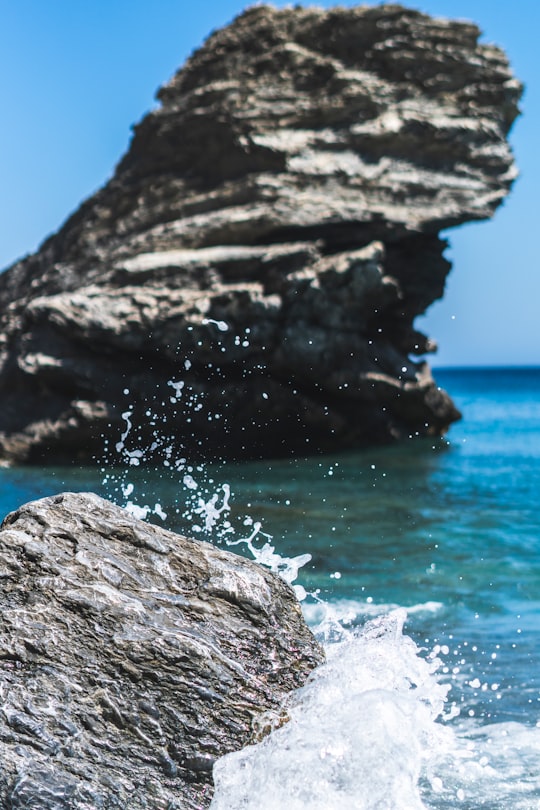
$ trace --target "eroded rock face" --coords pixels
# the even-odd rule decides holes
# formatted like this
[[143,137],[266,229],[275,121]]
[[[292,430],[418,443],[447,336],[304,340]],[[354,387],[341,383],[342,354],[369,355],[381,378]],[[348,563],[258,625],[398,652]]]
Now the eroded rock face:
[[33,807],[48,810],[118,809],[185,810],[208,807],[211,797],[211,771],[214,759],[249,742],[259,725],[279,715],[284,695],[304,682],[311,669],[322,660],[322,652],[304,623],[292,588],[259,566],[204,542],[193,541],[142,522],[94,495],[67,493],[28,504],[6,518],[0,531],[0,688],[2,696],[0,711],[0,806],[16,810]]
[[507,193],[516,174],[506,135],[516,115],[521,88],[498,47],[478,44],[479,29],[473,24],[436,20],[396,5],[330,10],[255,6],[208,39],[158,95],[162,105],[143,119],[111,182],[86,202],[40,250],[1,275],[0,449],[5,458],[21,461],[92,455],[105,435],[118,436],[127,388],[140,440],[150,448],[152,429],[144,415],[158,402],[177,445],[217,456],[259,456],[324,450],[417,435],[438,435],[459,415],[446,394],[438,389],[422,356],[435,346],[414,328],[414,319],[442,294],[449,267],[439,230],[490,216]]

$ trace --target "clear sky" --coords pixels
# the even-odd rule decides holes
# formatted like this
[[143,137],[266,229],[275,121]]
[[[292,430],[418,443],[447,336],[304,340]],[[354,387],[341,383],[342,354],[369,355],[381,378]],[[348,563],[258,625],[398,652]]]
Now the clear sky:
[[[247,5],[237,0],[97,0],[0,0],[0,268],[34,249],[67,218],[80,202],[103,184],[128,145],[131,127],[153,106],[156,88],[169,78],[211,30],[230,21]],[[522,103],[523,115],[514,126],[511,139],[522,176],[492,222],[471,224],[446,233],[452,244],[448,254],[454,265],[443,301],[433,305],[427,317],[419,319],[416,325],[438,341],[441,350],[432,360],[434,366],[479,365],[540,365],[540,282],[534,245],[540,185],[540,166],[537,157],[540,126],[540,3],[536,0],[421,0],[408,5],[434,15],[474,20],[484,32],[484,40],[504,46],[517,76],[528,86]],[[325,0],[316,5],[336,5]],[[344,0],[339,5],[354,5]]]

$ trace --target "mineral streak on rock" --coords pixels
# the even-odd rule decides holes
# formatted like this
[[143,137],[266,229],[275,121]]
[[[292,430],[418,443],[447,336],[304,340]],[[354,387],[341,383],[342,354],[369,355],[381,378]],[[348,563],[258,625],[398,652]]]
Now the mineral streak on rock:
[[0,687],[2,698],[0,712],[0,806],[14,810],[88,810],[92,808],[127,810],[185,810],[208,807],[212,795],[211,767],[216,758],[247,743],[260,725],[279,715],[285,694],[303,683],[311,669],[322,660],[322,652],[304,622],[292,588],[256,564],[202,542],[193,541],[138,520],[95,495],[67,493],[28,504],[6,518],[0,530]]
[[[517,113],[521,88],[498,47],[478,43],[479,31],[474,24],[435,19],[397,5],[333,9],[252,7],[209,39],[158,94],[161,105],[142,120],[111,181],[88,201],[36,252],[0,276],[0,451],[5,459],[28,461],[91,456],[103,433],[118,436],[127,387],[138,441],[151,446],[153,429],[144,418],[150,402],[158,403],[176,441],[187,449],[201,447],[219,456],[259,456],[334,449],[416,435],[439,435],[459,416],[448,396],[437,387],[422,356],[436,347],[414,328],[414,319],[442,294],[449,267],[440,230],[492,216],[517,176],[506,136]],[[184,382],[181,397],[172,397],[167,381]]]

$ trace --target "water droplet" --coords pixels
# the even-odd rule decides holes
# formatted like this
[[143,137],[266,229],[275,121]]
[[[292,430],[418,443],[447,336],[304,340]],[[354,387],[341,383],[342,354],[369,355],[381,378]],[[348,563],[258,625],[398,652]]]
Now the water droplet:
[[228,331],[229,327],[225,321],[206,318],[201,321],[205,325],[209,324],[213,324],[217,327],[219,331]]

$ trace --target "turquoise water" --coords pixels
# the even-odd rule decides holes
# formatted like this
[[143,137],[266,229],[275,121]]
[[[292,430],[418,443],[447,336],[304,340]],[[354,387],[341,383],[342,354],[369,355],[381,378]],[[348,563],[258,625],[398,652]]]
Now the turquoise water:
[[[540,488],[540,369],[469,369],[439,371],[435,376],[464,414],[464,419],[452,428],[447,440],[422,440],[368,451],[306,459],[175,469],[173,464],[153,471],[144,466],[78,470],[74,469],[0,469],[0,511],[4,514],[23,502],[64,489],[92,489],[109,498],[158,509],[149,518],[176,530],[193,533],[222,543],[251,535],[257,522],[262,526],[253,542],[259,547],[269,540],[282,558],[310,553],[313,559],[301,568],[297,581],[311,594],[304,602],[307,618],[314,623],[323,611],[318,600],[332,605],[346,627],[361,626],[368,618],[400,605],[409,611],[404,631],[428,654],[435,646],[442,661],[438,677],[450,686],[448,705],[459,709],[459,716],[447,722],[466,740],[494,738],[482,757],[490,762],[479,775],[462,774],[464,787],[440,788],[437,780],[424,778],[421,807],[540,808],[540,627],[540,514],[537,507]],[[204,519],[213,496],[217,511],[229,495],[223,485],[230,486],[230,507],[217,514],[210,534],[205,532]],[[441,765],[449,785],[456,763]]]

